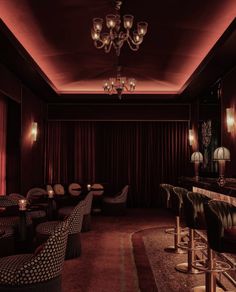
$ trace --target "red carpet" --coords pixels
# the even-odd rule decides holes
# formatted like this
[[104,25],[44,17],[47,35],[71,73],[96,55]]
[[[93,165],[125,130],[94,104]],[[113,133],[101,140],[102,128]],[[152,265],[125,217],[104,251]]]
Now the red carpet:
[[152,272],[145,259],[138,259],[147,265],[140,282],[140,270],[137,271],[134,259],[134,255],[136,251],[134,244],[134,254],[131,239],[132,235],[137,231],[149,228],[158,227],[173,223],[173,218],[158,210],[129,210],[128,215],[121,217],[114,217],[94,216],[92,219],[92,231],[81,234],[82,246],[82,254],[80,258],[71,260],[65,262],[63,274],[63,292],[113,292],[157,291],[155,287]]

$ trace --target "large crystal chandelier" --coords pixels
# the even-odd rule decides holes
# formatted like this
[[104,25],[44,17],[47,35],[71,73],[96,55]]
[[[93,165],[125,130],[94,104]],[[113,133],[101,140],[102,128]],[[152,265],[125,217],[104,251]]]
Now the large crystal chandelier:
[[133,92],[135,89],[136,84],[136,80],[134,78],[130,78],[128,79],[125,77],[121,75],[121,66],[118,66],[117,71],[117,76],[115,77],[110,78],[104,82],[104,83],[103,87],[105,92],[111,95],[117,93],[119,99],[121,100],[122,96],[122,94],[124,91]]
[[144,37],[147,32],[147,28],[148,26],[147,22],[137,22],[137,30],[131,31],[133,25],[134,17],[131,15],[123,15],[123,23],[124,31],[121,30],[121,18],[119,12],[122,1],[115,1],[116,5],[117,14],[112,14],[106,15],[106,25],[109,32],[102,32],[103,26],[103,18],[93,18],[93,26],[91,30],[91,35],[94,42],[95,47],[99,49],[104,48],[106,53],[110,52],[112,45],[114,48],[118,57],[120,54],[120,50],[125,42],[127,42],[131,50],[136,51],[139,49],[139,45],[143,42]]

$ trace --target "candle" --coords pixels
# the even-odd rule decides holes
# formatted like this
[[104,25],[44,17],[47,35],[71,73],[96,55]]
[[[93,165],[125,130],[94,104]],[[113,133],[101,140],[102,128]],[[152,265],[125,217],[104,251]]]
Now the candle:
[[87,190],[90,191],[91,187],[91,185],[89,184],[87,184]]
[[25,199],[20,199],[18,203],[19,207],[19,210],[24,211],[26,210],[27,204],[27,200]]
[[53,198],[54,194],[53,190],[49,190],[48,192],[48,196],[49,198]]

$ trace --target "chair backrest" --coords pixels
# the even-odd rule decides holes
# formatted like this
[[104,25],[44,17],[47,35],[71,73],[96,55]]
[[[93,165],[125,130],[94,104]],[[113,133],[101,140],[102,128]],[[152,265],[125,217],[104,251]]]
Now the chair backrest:
[[55,184],[53,188],[54,188],[54,191],[56,195],[64,195],[65,194],[65,190],[63,185],[61,184]]
[[45,189],[36,187],[35,188],[31,188],[27,193],[26,198],[31,202],[35,200],[39,199],[48,193],[47,192]]
[[224,236],[224,229],[228,229],[233,227],[236,226],[236,207],[233,205],[226,202],[214,200],[210,200],[208,204],[204,206],[206,220],[207,226],[207,232],[208,240],[210,248],[211,248],[219,252],[223,252],[224,251],[224,247],[222,243],[222,239]]
[[174,186],[170,184],[169,184],[164,183],[160,184],[161,189],[163,190],[166,197],[166,198],[167,203],[170,199],[171,191],[173,190]]
[[7,196],[3,195],[5,196],[0,196],[0,207],[4,207],[3,208],[7,207],[16,206],[17,204],[17,202],[16,202]]
[[67,219],[65,222],[59,223],[53,234],[49,238],[40,252],[28,262],[21,267],[18,271],[16,275],[16,282],[18,285],[31,284],[47,281],[54,278],[58,276],[62,273],[62,269],[66,250],[69,222]]
[[116,203],[125,203],[127,200],[128,191],[129,187],[127,184],[122,190],[120,194],[117,196],[113,198],[112,199],[113,202]]
[[104,191],[104,189],[103,185],[95,183],[95,184],[92,185],[91,188],[93,191],[93,195],[95,196],[99,196],[103,195]]
[[210,199],[206,196],[200,193],[194,192],[188,192],[186,197],[183,198],[184,204],[184,210],[186,222],[186,224],[189,228],[198,229],[206,229],[206,223],[205,219],[204,206]]
[[46,185],[46,190],[48,194],[49,191],[53,191],[54,192],[52,185],[48,185],[50,184]]
[[82,189],[80,185],[81,184],[75,183],[71,183],[68,188],[68,191],[70,195],[75,196],[79,196],[81,193]]
[[92,202],[93,198],[93,191],[90,191],[86,196],[82,202],[84,207],[83,211],[85,216],[86,215],[87,215],[91,213]]
[[78,233],[81,231],[83,219],[84,211],[84,201],[82,200],[75,206],[72,212],[68,218],[69,222],[69,234],[73,234]]
[[181,214],[182,209],[183,205],[183,198],[186,197],[189,191],[187,189],[180,187],[173,187],[173,191],[171,196],[170,199],[170,206],[172,210],[175,214],[176,216],[180,216]]
[[20,193],[12,193],[8,195],[9,198],[18,204],[19,200],[24,199],[26,198],[24,196],[19,194]]

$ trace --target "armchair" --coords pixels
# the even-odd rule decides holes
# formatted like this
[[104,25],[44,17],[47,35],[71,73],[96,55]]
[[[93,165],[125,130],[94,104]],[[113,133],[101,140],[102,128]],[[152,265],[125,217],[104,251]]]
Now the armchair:
[[111,197],[104,197],[103,200],[103,213],[106,215],[124,215],[126,210],[126,204],[129,186],[127,185],[122,189],[123,190],[116,195],[117,196]]

